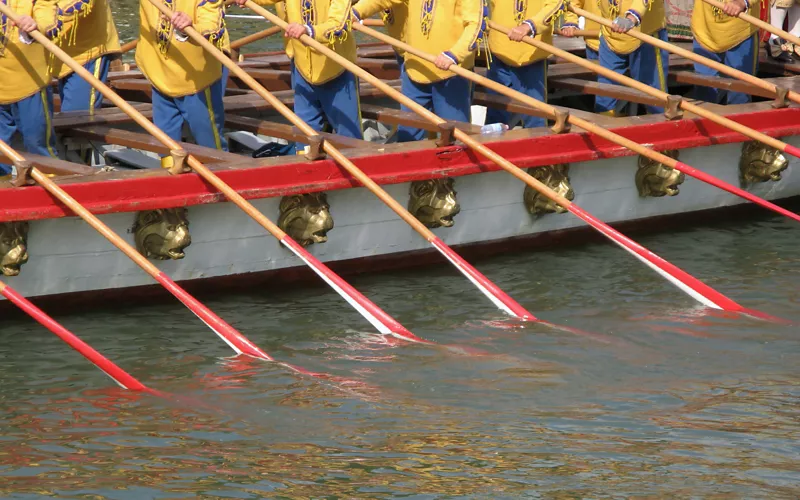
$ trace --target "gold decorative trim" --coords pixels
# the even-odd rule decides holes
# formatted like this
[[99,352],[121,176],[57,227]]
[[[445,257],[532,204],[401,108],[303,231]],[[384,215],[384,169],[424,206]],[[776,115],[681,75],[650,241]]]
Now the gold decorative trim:
[[[635,175],[635,183],[640,197],[652,197],[675,196],[679,194],[679,185],[683,183],[686,175],[659,162],[650,159],[643,156],[639,156],[638,161],[638,169]],[[668,150],[661,153],[674,159],[678,159],[678,150]]]
[[20,274],[22,265],[28,262],[27,243],[27,236],[29,227],[28,223],[24,221],[18,222],[8,222],[0,223],[0,272],[6,276],[16,276]]
[[191,244],[191,236],[189,231],[188,210],[184,208],[172,208],[168,209],[160,209],[138,212],[136,218],[133,229],[137,250],[148,258],[159,260],[177,260],[185,257],[184,249]]
[[770,181],[776,182],[782,180],[782,172],[788,168],[789,163],[785,156],[778,150],[755,141],[749,141],[742,144],[742,152],[739,164],[740,177],[740,181],[743,186]]
[[409,189],[409,197],[408,210],[421,222],[428,228],[449,227],[454,226],[454,218],[460,211],[460,206],[457,200],[457,193],[454,189],[454,178],[443,178],[412,182]]
[[[572,201],[575,196],[574,190],[571,186],[569,176],[569,164],[555,164],[545,166],[528,168],[527,172],[535,178],[553,190],[558,194]],[[565,213],[567,210],[558,205],[529,186],[526,186],[523,195],[523,201],[529,213],[535,215],[542,215],[548,213]]]
[[334,228],[334,222],[327,199],[326,194],[322,192],[288,196],[283,197],[280,203],[280,215],[278,221],[278,226],[301,245],[305,247],[315,243],[323,243],[327,241],[327,233]]

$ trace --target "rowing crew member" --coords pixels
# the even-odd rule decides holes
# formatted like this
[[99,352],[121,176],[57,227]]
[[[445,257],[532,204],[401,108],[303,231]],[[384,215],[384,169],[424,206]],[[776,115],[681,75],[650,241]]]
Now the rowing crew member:
[[[404,54],[404,66],[401,75],[401,89],[403,94],[446,120],[465,122],[470,122],[471,86],[468,81],[448,71],[451,65],[456,64],[466,69],[472,69],[479,44],[483,41],[487,13],[483,0],[361,0],[353,11],[354,18],[360,21],[385,9],[399,7],[407,3],[408,15],[405,34],[407,44],[426,52],[437,54],[435,64],[408,53]],[[424,139],[427,134],[424,130],[406,126],[399,126],[397,136],[399,143]],[[401,110],[410,111],[404,105]]]
[[[0,140],[9,144],[17,131],[22,135],[24,147],[31,154],[56,157],[55,135],[52,123],[53,107],[53,93],[49,85],[50,75],[46,50],[41,44],[34,43],[28,34],[37,29],[37,23],[43,27],[42,32],[52,38],[58,35],[58,14],[56,0],[2,0],[20,17],[17,25],[0,13]],[[11,173],[11,166],[0,164],[0,177]]]
[[[667,92],[668,53],[649,44],[644,44],[637,39],[625,34],[629,30],[636,28],[644,33],[666,41],[667,36],[664,0],[599,0],[599,8],[603,17],[614,22],[613,30],[603,25],[601,29],[601,38],[599,48],[599,64],[620,74],[629,71],[630,77],[663,91]],[[618,100],[612,97],[596,96],[595,111],[608,116],[616,116]],[[663,107],[647,105],[648,113],[663,113]],[[598,82],[608,84],[615,83],[600,74]]]
[[[227,145],[222,132],[224,124],[223,96],[227,73],[223,71],[221,63],[199,45],[189,41],[187,35],[181,31],[190,26],[223,51],[231,51],[224,18],[224,0],[165,0],[165,4],[173,13],[169,19],[165,18],[150,0],[140,0],[140,37],[136,52],[136,63],[152,85],[153,123],[175,141],[181,141],[183,125],[187,123],[197,145],[227,151]],[[168,168],[172,166],[172,156],[162,157],[162,166]]]
[[[760,7],[760,0],[725,0],[722,11],[701,0],[695,0],[692,16],[691,25],[694,36],[693,51],[702,56],[752,75],[756,75],[758,59],[758,27],[737,17],[739,13],[745,12],[755,17],[759,17]],[[695,92],[698,99],[719,104],[725,97],[725,93],[713,88],[697,85]],[[727,96],[727,104],[741,104],[750,102],[752,97],[748,94],[728,91]],[[696,73],[708,76],[719,76],[719,72],[696,62],[694,66]]]
[[[560,31],[563,36],[570,37],[574,37],[579,29],[578,16],[569,9],[564,16],[564,22]],[[599,53],[600,37],[588,37],[584,39],[586,47],[585,53],[588,60],[595,61],[599,60]],[[596,15],[601,15],[598,5],[597,0],[571,0],[570,4]],[[600,24],[596,22],[584,19],[584,30],[600,30]]]
[[[490,30],[488,39],[492,60],[486,76],[502,85],[523,93],[537,100],[546,102],[547,98],[546,77],[548,52],[520,42],[528,35],[547,43],[552,43],[553,22],[564,10],[565,6],[562,0],[514,0],[513,4],[507,0],[492,0],[490,11],[492,21],[504,26],[515,26],[507,35],[495,30]],[[490,106],[486,115],[486,123],[503,123],[512,128],[521,121],[524,128],[545,126],[545,119],[527,114],[516,114]]]
[[[333,50],[354,63],[356,59],[356,41],[350,30],[350,0],[255,0],[259,5],[285,4],[285,13],[288,24],[285,35],[288,40],[286,51],[292,63],[292,86],[294,93],[294,112],[316,131],[321,132],[328,124],[336,134],[359,139],[363,138],[359,95],[357,78],[334,61],[304,45],[298,38],[307,35],[327,45]],[[239,5],[243,5],[247,0],[236,0]]]
[[[119,39],[108,0],[60,0],[59,5],[63,22],[62,32],[60,36],[60,47],[71,57],[97,78],[106,83],[111,59],[120,52]],[[58,89],[61,100],[61,111],[87,111],[91,114],[102,105],[103,96],[86,81],[57,59],[53,58],[52,74],[58,78]]]

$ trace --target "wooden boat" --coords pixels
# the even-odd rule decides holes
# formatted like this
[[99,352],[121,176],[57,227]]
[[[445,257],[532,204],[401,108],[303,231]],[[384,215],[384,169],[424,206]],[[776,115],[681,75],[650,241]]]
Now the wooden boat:
[[[169,153],[159,142],[137,129],[126,115],[116,108],[105,108],[93,114],[59,113],[54,120],[66,157],[59,160],[26,155],[41,170],[54,175],[59,185],[188,289],[223,283],[237,285],[298,279],[311,274],[296,257],[194,173],[174,175],[157,167],[157,155]],[[305,138],[237,79],[230,78],[226,99],[226,125],[232,132],[230,154],[186,143],[186,148],[324,262],[343,273],[426,263],[439,258],[414,231],[331,160],[291,156],[255,159],[246,153],[264,143],[264,136],[297,142]],[[345,151],[349,158],[451,246],[473,253],[501,251],[530,244],[549,244],[585,226],[490,162],[446,139],[393,145],[324,134],[325,139]],[[459,126],[563,195],[609,223],[654,226],[653,220],[735,207],[746,201],[634,154],[615,144],[576,131],[547,129],[515,130],[496,135],[481,135],[479,123],[464,123]],[[40,187],[0,182],[0,267],[9,284],[27,297],[76,300],[152,294],[156,286],[137,266]],[[654,99],[637,91],[595,82],[593,74],[572,64],[555,60],[549,71],[550,101],[635,141],[655,148],[771,201],[800,196],[800,175],[795,160],[710,122],[677,114],[606,118],[579,109],[589,94],[612,95],[631,102],[651,103]],[[800,109],[762,100],[743,106],[705,106],[762,132],[800,147]],[[280,52],[245,56],[240,65],[286,103],[292,103],[287,58]],[[382,130],[403,124],[438,130],[415,115],[398,110],[375,89],[361,85],[363,117]],[[707,78],[693,73],[690,61],[672,58],[669,71],[674,92],[685,92],[687,85],[734,86],[765,98],[763,91],[722,78]],[[360,47],[358,65],[399,87],[397,66],[391,48],[371,43]],[[149,85],[135,68],[111,73],[110,85],[149,117]],[[763,75],[785,88],[798,89],[795,65],[779,65],[762,58]],[[473,103],[528,113],[531,109],[478,88]],[[87,151],[103,151],[92,168],[75,161]]]

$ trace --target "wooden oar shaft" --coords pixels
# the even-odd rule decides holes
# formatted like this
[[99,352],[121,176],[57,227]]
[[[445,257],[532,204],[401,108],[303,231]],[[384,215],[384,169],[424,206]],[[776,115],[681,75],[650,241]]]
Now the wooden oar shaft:
[[[779,89],[776,85],[744,72],[730,67],[699,55],[694,52],[664,41],[652,36],[642,33],[638,30],[632,29],[626,33],[626,34],[643,42],[657,47],[713,69],[729,76],[749,83],[777,95]],[[607,27],[611,28],[613,24],[612,21],[579,8],[569,5],[569,9],[578,15]],[[800,94],[789,90],[787,97],[794,102],[800,103]]]
[[279,27],[271,27],[264,30],[241,38],[231,43],[231,50],[237,50],[242,47],[249,44],[263,39],[269,37],[282,31]]
[[121,45],[121,53],[126,53],[136,48],[138,44],[138,38]]
[[[742,11],[737,17],[754,25],[761,29],[781,37],[786,40],[796,44],[800,44],[800,37],[798,37],[756,17],[749,15],[746,11]],[[721,10],[723,9],[723,3],[716,0],[702,0],[707,3]]]
[[[577,29],[572,37],[595,38],[599,38],[599,34],[600,34],[599,30],[583,30]],[[561,32],[557,30],[556,34],[563,36]]]
[[[657,98],[667,101],[669,94],[629,77],[615,72],[600,65],[577,56],[569,52],[532,37],[525,36],[523,42],[548,52],[592,71],[609,79],[630,87]],[[688,101],[680,100],[680,107],[684,110],[742,134],[752,139],[785,152],[788,145],[784,142],[736,122],[730,119]],[[510,29],[489,20],[489,28],[505,34],[509,33]]]

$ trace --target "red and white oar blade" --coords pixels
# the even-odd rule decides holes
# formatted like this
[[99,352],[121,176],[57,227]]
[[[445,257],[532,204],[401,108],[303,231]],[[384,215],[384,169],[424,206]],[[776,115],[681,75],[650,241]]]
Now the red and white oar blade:
[[287,235],[279,241],[302,260],[320,277],[355,309],[381,333],[386,335],[390,334],[411,342],[427,344],[435,343],[421,338],[415,335],[349,284],[310,253],[293,239]]
[[107,375],[122,388],[134,391],[146,391],[151,392],[146,386],[95,350],[10,287],[4,284],[0,289],[0,293],[10,301],[73,348]]
[[467,277],[486,296],[501,310],[508,314],[516,317],[522,320],[537,320],[537,318],[499,288],[485,276],[467,262],[440,239],[437,237],[429,241],[441,253]]
[[157,281],[161,284],[185,305],[192,312],[223,340],[238,354],[244,354],[268,361],[274,361],[274,359],[230,325],[187,292],[170,278],[162,272],[156,276]]
[[640,245],[636,243],[574,204],[571,204],[568,210],[602,233],[631,254],[654,270],[680,289],[705,306],[728,311],[743,312],[745,308],[731,299]]
[[762,198],[726,182],[722,180],[681,162],[677,162],[676,169],[690,176],[719,188],[775,212],[800,222],[800,215],[779,206]]

